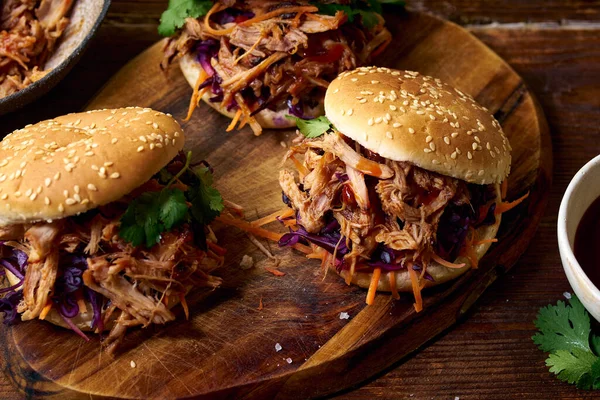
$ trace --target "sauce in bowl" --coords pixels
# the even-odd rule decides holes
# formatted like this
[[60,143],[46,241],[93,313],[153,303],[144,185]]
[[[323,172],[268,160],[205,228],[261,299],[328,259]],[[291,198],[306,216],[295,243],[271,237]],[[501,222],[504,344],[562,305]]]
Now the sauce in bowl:
[[597,288],[600,288],[600,198],[597,198],[589,207],[584,214],[577,228],[574,245],[574,253],[575,257],[587,276]]

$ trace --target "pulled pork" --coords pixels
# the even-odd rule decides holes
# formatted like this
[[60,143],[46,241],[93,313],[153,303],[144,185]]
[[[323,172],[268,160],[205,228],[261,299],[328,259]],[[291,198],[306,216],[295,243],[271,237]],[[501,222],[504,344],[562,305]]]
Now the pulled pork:
[[[269,1],[232,1],[218,0],[208,14],[198,19],[188,18],[180,31],[166,43],[161,67],[166,70],[170,64],[182,56],[189,55],[202,65],[205,73],[201,73],[195,86],[190,110],[194,109],[203,94],[210,90],[212,94],[211,102],[219,103],[222,108],[238,113],[237,120],[243,125],[248,123],[257,135],[263,131],[254,116],[263,110],[284,111],[301,118],[315,116],[320,111],[326,89],[331,81],[342,72],[369,64],[373,56],[382,51],[391,40],[391,34],[384,26],[383,17],[376,27],[366,28],[358,18],[350,24],[346,13],[339,11],[333,16],[320,14],[317,7],[305,0],[291,2]],[[274,121],[284,127],[289,125],[289,121]]]
[[[63,313],[65,293],[72,293],[81,300],[88,289],[100,298],[98,310],[100,321],[92,321],[97,331],[102,331],[102,327],[114,323],[109,335],[103,342],[110,353],[122,340],[127,328],[136,325],[162,324],[174,320],[175,316],[169,308],[177,302],[184,302],[186,293],[193,287],[216,288],[222,280],[209,274],[223,263],[223,257],[210,250],[216,246],[211,239],[210,229],[206,228],[206,237],[197,238],[198,231],[186,223],[169,232],[163,234],[159,243],[150,248],[136,247],[122,239],[118,234],[119,221],[136,192],[126,198],[80,215],[53,222],[14,226],[0,231],[0,240],[5,240],[4,245],[24,252],[27,257],[27,264],[23,286],[23,299],[17,309],[23,320],[45,317],[50,307],[58,307],[59,315],[66,321],[70,318]],[[140,194],[148,190],[161,190],[163,186],[154,178],[135,191]],[[84,264],[81,270],[73,269],[77,258]],[[208,244],[207,251],[197,248],[198,242]],[[181,161],[173,161],[174,167],[181,168]]]
[[[319,245],[319,240],[336,240],[330,229],[337,221],[339,240],[333,253],[337,254],[336,267],[349,270],[347,277],[349,283],[356,269],[371,271],[378,266],[388,271],[404,268],[410,265],[419,270],[422,277],[426,276],[426,269],[432,258],[444,259],[452,265],[460,248],[442,252],[437,235],[441,219],[448,206],[475,208],[481,206],[472,202],[472,192],[495,191],[493,187],[476,187],[460,180],[425,170],[410,163],[384,159],[334,131],[316,139],[307,139],[289,150],[286,158],[293,158],[295,154],[304,154],[304,163],[296,163],[301,176],[298,183],[292,171],[282,170],[279,178],[285,201],[296,210],[298,223],[303,229],[302,237],[312,243]],[[495,201],[495,195],[486,198],[485,202]],[[466,229],[473,225],[467,221]],[[464,240],[466,232],[460,234]],[[291,232],[288,236],[299,234]],[[470,219],[475,222],[479,217]],[[488,203],[485,210],[490,208]]]
[[4,0],[0,9],[0,98],[8,96],[22,89],[45,76],[47,72],[43,70],[46,61],[55,48],[57,40],[60,38],[68,23],[67,15],[72,5],[72,0]]

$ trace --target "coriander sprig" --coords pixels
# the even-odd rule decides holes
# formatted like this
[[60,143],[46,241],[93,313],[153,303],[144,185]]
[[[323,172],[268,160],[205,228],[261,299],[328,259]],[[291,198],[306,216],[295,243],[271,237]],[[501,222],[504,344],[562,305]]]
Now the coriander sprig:
[[576,384],[579,389],[600,389],[600,360],[598,351],[600,346],[600,338],[591,332],[591,327],[589,314],[576,296],[572,296],[567,304],[561,300],[555,305],[549,305],[540,309],[537,318],[534,323],[539,330],[532,338],[541,350],[550,353],[545,363],[555,375],[561,380]]

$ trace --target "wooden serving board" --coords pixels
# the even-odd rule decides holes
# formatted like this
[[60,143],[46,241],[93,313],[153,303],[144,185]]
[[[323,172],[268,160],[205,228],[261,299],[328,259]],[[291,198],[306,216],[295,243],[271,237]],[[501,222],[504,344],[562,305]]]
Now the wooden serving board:
[[[187,322],[179,309],[179,320],[166,326],[135,330],[129,333],[119,354],[114,359],[102,353],[97,338],[87,343],[71,332],[36,320],[2,329],[3,368],[12,381],[27,394],[40,398],[155,398],[216,397],[258,399],[274,397],[280,399],[303,398],[326,395],[357,385],[414,352],[453,324],[469,310],[484,290],[502,273],[515,264],[533,236],[544,209],[551,179],[552,159],[550,137],[542,112],[519,76],[504,61],[465,30],[448,22],[424,14],[410,13],[387,18],[395,40],[379,61],[381,65],[418,71],[441,78],[473,96],[494,113],[503,126],[513,148],[513,167],[509,182],[509,198],[531,190],[528,202],[504,216],[499,241],[482,261],[478,270],[471,271],[456,281],[424,292],[424,312],[414,313],[412,295],[393,302],[388,294],[378,294],[374,306],[365,306],[365,290],[345,285],[335,273],[323,277],[317,261],[305,259],[300,253],[268,244],[282,261],[278,268],[287,275],[277,278],[263,269],[271,264],[239,230],[214,224],[221,244],[228,248],[226,265],[217,273],[224,278],[224,286],[214,291],[194,293],[191,298],[192,314]],[[194,150],[196,159],[206,159],[215,169],[217,186],[226,198],[244,206],[248,218],[262,217],[283,207],[277,179],[285,144],[295,135],[292,131],[268,131],[256,138],[249,129],[225,133],[229,121],[203,104],[185,126],[188,148]],[[138,105],[169,112],[180,120],[185,116],[191,90],[176,68],[166,78],[158,68],[162,50],[159,42],[130,62],[103,89],[89,105],[89,109]],[[253,256],[257,266],[243,271],[238,264],[245,253]],[[350,319],[340,319],[340,312],[348,312]]]

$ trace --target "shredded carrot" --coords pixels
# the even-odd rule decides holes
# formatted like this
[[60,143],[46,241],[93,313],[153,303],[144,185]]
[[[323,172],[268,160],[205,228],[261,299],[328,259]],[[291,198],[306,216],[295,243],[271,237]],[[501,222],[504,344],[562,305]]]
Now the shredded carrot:
[[377,48],[371,53],[371,57],[376,57],[384,51],[392,41],[392,37],[389,37]]
[[163,296],[161,300],[161,301],[164,305],[168,307],[169,302],[168,297],[163,294]]
[[221,6],[219,2],[216,2],[206,15],[204,21],[204,26],[207,32],[215,36],[222,36],[230,34],[234,29],[235,25],[225,29],[217,30],[210,26],[210,19],[213,14],[221,10]]
[[[277,242],[284,234],[274,232],[258,227],[254,226],[250,223],[242,220],[230,217],[225,215],[221,215],[216,218],[216,220],[228,225],[236,227],[244,231],[260,237],[261,237]],[[297,243],[292,246],[293,248],[306,254],[312,253],[312,249],[308,246]]]
[[199,88],[209,76],[203,68],[200,68],[200,72],[197,80],[194,86],[193,90],[193,94],[190,100],[187,116],[184,120],[186,122],[190,120],[192,115],[194,111],[198,105],[201,98],[208,88],[205,88],[199,91]]
[[267,267],[265,267],[265,270],[271,273],[276,276],[280,277],[285,276],[285,273],[278,270],[278,269]]
[[297,226],[297,219],[293,219],[291,220],[287,220],[283,221],[283,225],[286,227],[291,227],[293,228]]
[[310,172],[305,166],[292,155],[289,158],[292,160],[296,168],[299,172],[301,176],[302,177],[303,177],[307,176]]
[[395,271],[390,271],[388,274],[389,279],[390,283],[390,288],[392,295],[392,297],[396,300],[400,298],[397,289],[396,275]]
[[237,25],[242,26],[248,26],[261,21],[273,18],[277,16],[282,14],[293,13],[310,13],[317,12],[319,8],[312,6],[300,6],[298,7],[283,7],[278,9],[253,18],[242,22]]
[[286,207],[266,216],[259,219],[251,222],[251,225],[258,227],[274,222],[278,220],[278,218],[288,218],[294,216],[295,212],[292,208]]
[[77,291],[75,294],[77,299],[77,303],[79,308],[79,312],[82,313],[86,313],[87,311],[87,307],[84,300],[83,295],[81,291]]
[[470,260],[471,264],[471,268],[477,269],[478,265],[478,261],[477,254],[474,247],[473,243],[477,242],[475,241],[475,232],[471,227],[470,233],[471,237],[465,239],[464,244],[463,251],[460,253],[465,256]]
[[257,310],[261,311],[264,307],[263,306],[262,296],[261,295],[259,302],[259,307],[258,305]]
[[381,274],[381,268],[375,268],[373,272],[372,278],[369,287],[366,299],[366,304],[371,305],[373,304],[375,297],[379,281]]
[[529,195],[529,190],[525,195],[518,199],[514,201],[510,202],[502,202],[498,204],[495,210],[495,214],[498,215],[506,212],[512,209],[524,201]]
[[185,296],[186,295],[182,293],[179,295],[180,301],[184,310],[185,316],[186,316],[186,320],[189,320],[189,310],[187,302]]
[[413,293],[415,300],[414,309],[418,312],[422,311],[423,305],[421,293],[421,289],[418,282],[418,278],[416,272],[412,269],[412,264],[408,264],[408,271],[410,276],[412,288],[413,288]]
[[432,259],[437,262],[444,267],[456,269],[462,268],[466,265],[464,263],[458,264],[452,263],[443,259],[436,254],[434,252],[431,256]]
[[242,114],[242,110],[240,109],[238,109],[234,117],[229,125],[226,129],[226,132],[229,132],[233,130],[238,122]]
[[494,239],[486,239],[477,241],[472,244],[475,246],[477,246],[483,244],[490,243],[494,243],[498,242],[498,239],[496,238],[492,238]]
[[506,198],[508,185],[508,178],[505,178],[501,185],[501,199],[503,200]]
[[53,304],[51,300],[48,300],[47,304],[45,305],[40,314],[39,317],[40,320],[44,320],[48,314],[51,309]]
[[226,254],[227,250],[211,241],[207,241],[207,246],[214,252],[218,255],[220,256],[224,256]]
[[238,128],[239,129],[241,130],[248,122],[249,120],[248,116],[244,114],[241,123]]

